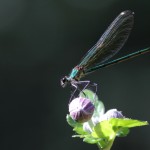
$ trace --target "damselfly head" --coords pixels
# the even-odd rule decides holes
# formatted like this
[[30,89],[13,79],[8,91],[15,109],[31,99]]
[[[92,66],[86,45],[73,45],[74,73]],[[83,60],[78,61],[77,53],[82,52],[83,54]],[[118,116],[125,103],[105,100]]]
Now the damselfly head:
[[61,84],[61,85],[63,88],[66,87],[67,83],[68,85],[68,79],[66,75],[65,77],[64,77],[60,80]]

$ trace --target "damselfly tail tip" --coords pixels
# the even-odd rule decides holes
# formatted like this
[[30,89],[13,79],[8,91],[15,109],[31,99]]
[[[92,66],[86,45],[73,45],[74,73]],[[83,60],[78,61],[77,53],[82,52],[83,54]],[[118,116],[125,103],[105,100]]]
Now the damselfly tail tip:
[[121,12],[121,15],[130,14],[134,15],[135,13],[133,11],[129,10],[124,10],[126,11]]

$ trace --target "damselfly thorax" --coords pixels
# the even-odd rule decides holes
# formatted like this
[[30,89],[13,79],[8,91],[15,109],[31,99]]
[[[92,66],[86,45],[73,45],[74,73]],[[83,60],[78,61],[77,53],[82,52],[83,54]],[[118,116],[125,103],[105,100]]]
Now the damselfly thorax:
[[76,83],[77,82],[83,77],[84,77],[85,71],[84,72],[84,67],[80,66],[77,66],[73,68],[69,76],[66,76],[61,79],[61,86],[64,87],[69,83],[71,84],[71,85]]

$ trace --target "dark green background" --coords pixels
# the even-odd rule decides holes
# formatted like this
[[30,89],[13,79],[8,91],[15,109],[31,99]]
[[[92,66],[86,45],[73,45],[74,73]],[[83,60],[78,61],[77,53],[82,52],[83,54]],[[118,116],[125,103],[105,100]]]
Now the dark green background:
[[[115,58],[146,47],[150,46],[150,0],[70,0],[1,0],[0,3],[0,91],[0,132],[1,139],[0,150],[45,150],[76,149],[97,150],[96,146],[86,144],[79,139],[70,138],[73,133],[71,128],[66,122],[65,116],[68,112],[68,104],[70,93],[69,86],[65,89],[60,87],[60,78],[68,74],[72,67],[76,65],[88,49],[92,47],[115,17],[123,10],[130,9],[135,12],[135,23],[130,38],[124,47]],[[150,121],[150,54],[146,54],[134,59],[111,67],[100,70],[88,76],[86,79],[98,83],[98,95],[103,101],[107,109],[116,108],[122,111],[125,116],[131,118]],[[144,127],[132,129],[128,137],[124,138],[118,138],[113,146],[112,150],[136,150],[150,150],[150,127]]]

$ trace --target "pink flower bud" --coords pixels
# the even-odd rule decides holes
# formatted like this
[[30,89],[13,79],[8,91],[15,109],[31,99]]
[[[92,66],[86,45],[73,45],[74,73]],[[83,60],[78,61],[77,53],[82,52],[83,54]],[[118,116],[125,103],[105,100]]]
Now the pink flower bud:
[[89,99],[81,97],[77,97],[79,98],[75,98],[74,101],[73,99],[69,105],[69,109],[70,115],[72,118],[74,120],[81,123],[85,122],[91,119],[92,116],[94,112],[94,108],[95,108],[91,101]]

